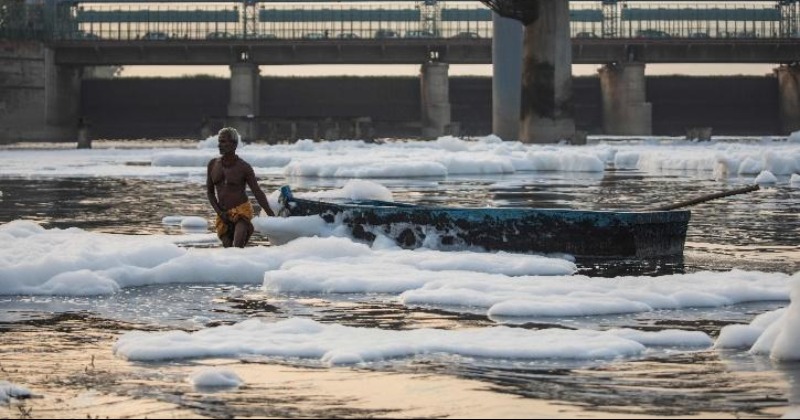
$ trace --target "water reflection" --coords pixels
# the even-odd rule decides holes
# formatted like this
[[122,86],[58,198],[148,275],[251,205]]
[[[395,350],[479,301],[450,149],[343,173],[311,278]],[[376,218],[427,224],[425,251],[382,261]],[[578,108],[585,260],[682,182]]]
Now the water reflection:
[[[384,179],[374,180],[392,189],[396,200],[432,206],[567,208],[583,210],[637,211],[653,206],[677,202],[692,197],[742,186],[742,181],[734,179],[725,184],[712,179],[692,178],[681,172],[652,174],[635,171],[607,171],[602,173],[523,172],[495,176],[473,175],[442,178]],[[214,215],[207,203],[203,183],[171,180],[91,178],[37,180],[1,178],[0,223],[18,219],[34,220],[48,227],[76,227],[99,232],[133,234],[179,234],[184,232],[160,223],[164,216],[177,215],[205,217],[210,220]],[[707,269],[720,270],[736,268],[792,272],[800,270],[800,194],[789,185],[779,185],[753,193],[694,206],[687,236],[686,262],[615,262],[611,264],[580,262],[583,273],[591,275],[658,274]],[[349,180],[325,178],[293,178],[271,175],[260,182],[268,193],[289,182],[298,193],[342,187]],[[256,238],[256,243],[268,244],[265,238]]]
[[[228,324],[255,317],[272,319],[298,317],[381,328],[394,324],[406,329],[422,326],[457,328],[505,323],[524,328],[554,327],[598,329],[624,327],[647,329],[677,328],[703,331],[713,336],[727,323],[748,323],[755,314],[785,306],[786,302],[765,302],[724,307],[655,311],[649,313],[563,319],[543,318],[487,318],[483,309],[470,313],[461,307],[448,314],[437,308],[389,308],[395,296],[361,295],[281,297],[265,296],[258,285],[242,286],[220,285],[161,285],[125,289],[111,296],[84,298],[44,297],[0,297],[0,322],[15,322],[60,312],[90,312],[109,318],[189,330]],[[743,185],[738,179],[723,183],[678,172],[653,174],[636,171],[607,171],[603,173],[563,173],[529,172],[504,175],[374,180],[390,188],[398,201],[432,205],[481,207],[490,206],[562,208],[589,210],[637,210]],[[129,234],[186,234],[179,227],[163,225],[162,218],[173,215],[212,217],[201,178],[195,177],[182,180],[93,178],[49,179],[0,178],[0,224],[19,219],[35,220],[50,228],[76,227],[97,232]],[[686,256],[682,260],[658,261],[579,261],[580,274],[593,276],[646,275],[735,268],[793,272],[800,270],[800,192],[783,184],[752,194],[704,204],[692,208]],[[557,361],[520,362],[465,359],[441,364],[441,370],[495,383],[521,395],[572,400],[580,404],[597,404],[597,395],[612,395],[610,406],[664,407],[662,393],[641,391],[653,387],[652,377],[662,381],[659,389],[671,390],[668,401],[691,399],[688,411],[668,414],[691,414],[717,405],[708,402],[708,395],[719,395],[722,387],[744,402],[730,405],[733,410],[749,404],[739,391],[740,381],[720,387],[716,370],[705,375],[700,387],[675,387],[677,379],[699,377],[693,371],[653,375],[649,365],[613,379],[618,369],[593,371],[589,368],[602,368],[605,363]],[[766,380],[789,381],[789,403],[800,406],[800,364],[775,364],[765,358],[740,352],[719,354],[732,371],[764,373]],[[343,187],[348,179],[286,178],[276,174],[267,176],[260,184],[268,193],[289,182],[298,193]],[[418,365],[397,362],[394,369],[417,369]],[[666,365],[684,367],[693,362],[667,360]],[[670,356],[670,349],[659,349],[655,356]],[[570,395],[552,394],[565,388],[574,390]],[[256,237],[255,244],[268,245],[266,239]],[[700,389],[687,397],[684,389]],[[743,396],[755,395],[760,388]]]
[[741,351],[726,350],[718,352],[720,360],[726,365],[727,370],[737,372],[750,372],[764,376],[763,381],[772,381],[787,385],[785,396],[778,395],[774,396],[767,395],[766,398],[774,398],[785,401],[790,406],[787,415],[782,418],[800,418],[800,362],[781,362],[773,361],[769,357],[761,355],[754,355]]
[[190,329],[198,329],[204,326],[238,322],[250,318],[246,312],[234,310],[228,300],[260,291],[260,285],[249,285],[241,286],[221,284],[217,285],[189,286],[185,285],[163,285],[126,288],[115,294],[106,296],[78,297],[64,297],[56,296],[20,298],[11,296],[7,297],[0,297],[0,323],[21,322],[49,317],[54,312],[90,312],[105,318],[141,324],[161,325],[173,328]]
[[700,330],[712,336],[717,336],[721,328],[730,324],[749,323],[755,314],[762,313],[785,307],[786,302],[748,302],[731,305],[711,308],[658,309],[646,312],[642,312],[596,316],[579,316],[567,318],[547,317],[509,317],[492,315],[488,318],[497,323],[530,327],[543,326],[557,326],[561,328],[602,330],[614,328],[624,328],[647,329],[655,328],[666,329],[670,328]]
[[594,277],[642,276],[653,276],[677,274],[683,274],[687,273],[684,255],[675,257],[670,257],[632,260],[584,259],[578,259],[575,261],[578,268],[578,274]]

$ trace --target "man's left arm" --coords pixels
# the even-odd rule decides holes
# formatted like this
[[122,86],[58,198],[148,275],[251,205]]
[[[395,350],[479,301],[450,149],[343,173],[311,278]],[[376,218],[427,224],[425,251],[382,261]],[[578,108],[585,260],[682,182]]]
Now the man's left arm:
[[248,163],[246,178],[246,183],[250,188],[254,195],[258,203],[264,210],[268,216],[274,216],[274,213],[270,207],[267,198],[265,194],[258,184],[257,180],[255,176],[254,171]]

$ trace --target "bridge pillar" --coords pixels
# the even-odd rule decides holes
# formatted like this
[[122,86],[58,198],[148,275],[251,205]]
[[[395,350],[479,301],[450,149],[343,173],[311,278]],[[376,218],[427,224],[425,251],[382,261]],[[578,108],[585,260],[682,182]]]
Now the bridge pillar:
[[451,123],[451,107],[449,99],[449,81],[448,76],[449,64],[440,62],[427,62],[422,65],[420,77],[421,79],[421,111],[422,137],[432,139],[448,134]]
[[257,64],[246,62],[231,64],[230,95],[228,110],[228,125],[237,129],[244,141],[254,141],[258,136],[258,123],[260,96],[260,71]]
[[504,140],[519,140],[521,93],[522,53],[523,27],[519,21],[503,17],[493,12],[493,29],[492,52],[493,74],[492,84],[493,116],[492,121],[493,133]]
[[551,143],[567,139],[574,139],[576,133],[572,100],[572,54],[570,34],[569,2],[565,1],[539,0],[527,7],[536,10],[536,19],[525,27],[522,84],[521,113],[521,141],[531,143]]
[[55,54],[54,50],[47,48],[44,53],[45,75],[44,88],[45,100],[45,121],[47,125],[56,135],[63,136],[62,140],[78,141],[78,124],[80,117],[80,100],[82,76],[82,68],[74,66],[60,66],[55,64]]
[[603,128],[605,134],[618,135],[652,135],[652,104],[646,102],[646,92],[645,63],[615,63],[606,65],[599,70],[603,109]]
[[789,134],[796,131],[800,131],[800,65],[783,65],[774,70],[778,78],[781,126],[784,133]]

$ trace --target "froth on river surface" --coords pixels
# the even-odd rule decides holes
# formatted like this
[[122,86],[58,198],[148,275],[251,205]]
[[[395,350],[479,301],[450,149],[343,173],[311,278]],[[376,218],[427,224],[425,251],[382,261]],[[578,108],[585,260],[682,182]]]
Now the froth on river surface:
[[[798,402],[796,365],[736,351],[681,346],[685,338],[664,346],[649,344],[643,353],[618,359],[510,359],[472,356],[462,350],[372,361],[352,367],[326,367],[311,359],[250,356],[165,362],[131,363],[114,356],[112,346],[127,331],[212,331],[255,318],[269,323],[306,318],[321,324],[402,332],[426,328],[451,331],[507,325],[534,333],[556,327],[578,332],[617,329],[700,332],[714,338],[725,324],[748,324],[756,315],[787,306],[788,296],[773,302],[748,302],[588,316],[553,316],[504,317],[484,308],[412,303],[393,292],[328,293],[317,291],[272,293],[258,281],[244,284],[156,284],[125,288],[106,296],[0,296],[0,329],[3,340],[2,380],[23,386],[42,398],[15,400],[0,409],[3,418],[29,412],[34,417],[101,415],[155,416],[404,417],[443,416],[519,417],[544,416],[779,416]],[[397,201],[450,206],[516,206],[587,209],[639,209],[751,183],[757,170],[773,169],[779,181],[756,193],[693,207],[684,262],[677,265],[603,263],[579,266],[577,274],[610,278],[741,270],[769,275],[800,271],[800,189],[791,181],[792,159],[800,146],[784,141],[718,142],[707,144],[644,141],[592,146],[585,149],[551,147],[541,151],[513,144],[446,141],[371,149],[372,145],[311,143],[275,148],[248,146],[241,154],[265,165],[255,169],[267,192],[289,183],[298,193],[339,188],[364,168],[348,164],[371,155],[385,159],[384,165],[361,173],[381,175],[373,180],[389,188]],[[194,163],[214,155],[214,150],[174,147],[124,148],[96,142],[97,149],[81,154],[71,150],[19,149],[0,151],[0,224],[18,220],[36,221],[46,229],[76,227],[88,232],[143,236],[184,235],[188,232],[162,222],[168,215],[211,217],[204,190],[205,168]],[[223,366],[239,374],[245,386],[211,392],[194,389],[187,379],[203,365]],[[559,151],[580,155],[578,168],[555,158]],[[203,239],[179,246],[204,249],[214,244]],[[530,165],[551,166],[551,171],[519,170]],[[392,258],[376,251],[360,258]],[[256,237],[255,245],[269,246],[268,239]],[[553,289],[568,276],[546,284]],[[419,170],[427,176],[405,176]],[[312,170],[315,176],[297,176]]]

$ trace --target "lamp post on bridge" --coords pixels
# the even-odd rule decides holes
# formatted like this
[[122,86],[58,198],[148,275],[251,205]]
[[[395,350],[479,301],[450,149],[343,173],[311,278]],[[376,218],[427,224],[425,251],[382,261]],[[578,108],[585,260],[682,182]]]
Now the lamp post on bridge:
[[613,38],[619,35],[619,0],[602,0],[603,14],[602,36],[605,38]]
[[779,9],[781,16],[781,36],[787,38],[800,37],[800,11],[797,10],[800,8],[800,0],[778,0],[776,7]]
[[246,38],[255,37],[257,33],[257,24],[259,20],[257,2],[257,0],[243,0],[243,37]]

